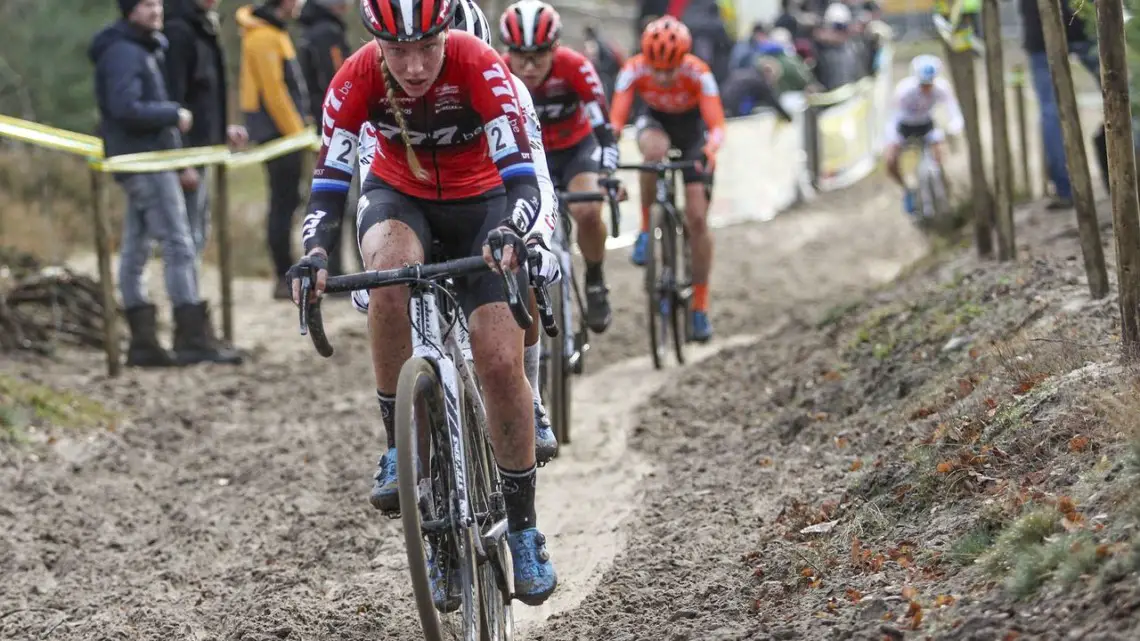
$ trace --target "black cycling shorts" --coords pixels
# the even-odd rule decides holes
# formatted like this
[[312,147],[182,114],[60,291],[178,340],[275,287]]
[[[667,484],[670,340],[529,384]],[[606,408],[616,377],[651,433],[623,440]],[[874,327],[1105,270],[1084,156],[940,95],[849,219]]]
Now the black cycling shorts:
[[[643,113],[635,122],[635,127],[638,134],[647,129],[654,129],[664,132],[669,139],[672,147],[682,151],[682,161],[703,160],[703,148],[707,140],[707,130],[699,110],[695,109],[678,114],[665,113],[646,108]],[[684,184],[706,183],[711,190],[714,178],[713,174],[704,174],[694,168],[683,170]]]
[[[501,186],[475,198],[447,201],[431,201],[403,195],[371,173],[364,182],[357,215],[359,246],[369,228],[387,220],[396,220],[410,227],[415,233],[424,251],[425,263],[482,255],[482,248],[489,232],[500,225],[505,218],[506,206],[505,191]],[[502,278],[493,272],[488,271],[456,280],[456,291],[459,303],[468,317],[478,308],[486,304],[506,302]],[[528,291],[528,280],[525,269],[518,269],[516,276],[520,292]],[[439,255],[433,255],[433,240],[438,244]]]
[[898,126],[898,134],[904,141],[912,139],[925,139],[928,134],[934,129],[934,123],[931,121],[925,123],[913,124],[900,123]]
[[573,146],[565,149],[553,151],[546,150],[547,162],[552,181],[558,190],[567,190],[571,181],[580,174],[587,173],[600,173],[600,167],[601,149],[595,137],[591,134]]

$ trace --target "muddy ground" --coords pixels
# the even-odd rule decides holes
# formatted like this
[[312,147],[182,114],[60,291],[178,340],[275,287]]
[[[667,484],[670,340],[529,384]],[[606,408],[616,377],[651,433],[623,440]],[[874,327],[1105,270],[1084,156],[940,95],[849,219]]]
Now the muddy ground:
[[[263,282],[242,282],[238,287],[241,344],[254,352],[252,362],[239,368],[204,366],[176,372],[127,372],[119,381],[105,379],[99,354],[68,352],[51,361],[6,357],[0,373],[101,399],[117,416],[99,430],[30,430],[26,446],[2,448],[0,568],[0,637],[19,639],[354,639],[409,638],[415,631],[399,523],[378,517],[365,503],[380,433],[366,354],[364,320],[344,302],[328,309],[330,333],[338,351],[323,361],[296,331],[292,307],[270,301]],[[519,622],[538,639],[566,627],[564,618],[543,626],[542,619],[561,610],[588,621],[597,607],[575,608],[592,593],[608,594],[613,584],[603,573],[628,535],[640,542],[647,529],[626,519],[665,477],[675,478],[675,463],[656,459],[661,452],[634,431],[634,453],[626,446],[636,407],[679,368],[655,374],[645,356],[638,274],[621,251],[609,261],[617,320],[591,353],[591,373],[579,383],[578,438],[563,458],[540,473],[540,517],[564,580],[561,592],[541,611],[519,607]],[[719,337],[767,333],[790,317],[807,317],[838,295],[853,295],[888,279],[924,252],[924,241],[897,212],[897,198],[868,186],[855,189],[878,194],[853,209],[850,197],[828,196],[801,211],[766,224],[719,231],[713,315]],[[638,591],[664,596],[658,585],[648,582]]]

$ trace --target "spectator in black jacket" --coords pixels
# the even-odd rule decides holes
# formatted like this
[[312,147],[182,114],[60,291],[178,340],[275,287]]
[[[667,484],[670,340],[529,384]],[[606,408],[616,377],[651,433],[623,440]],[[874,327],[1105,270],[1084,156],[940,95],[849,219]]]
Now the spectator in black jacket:
[[[206,309],[199,298],[196,254],[178,177],[173,171],[115,174],[128,198],[120,257],[120,289],[132,337],[126,361],[129,366],[159,367],[208,361],[240,364],[241,356],[218,346],[207,330]],[[168,97],[163,70],[163,59],[167,42],[160,32],[163,22],[163,0],[118,0],[123,18],[96,34],[89,49],[89,57],[95,64],[95,90],[106,157],[133,153],[182,148],[182,135],[190,131],[194,120],[191,112]],[[172,355],[159,344],[156,334],[156,307],[149,302],[143,276],[153,241],[161,245],[166,289],[172,303],[175,326]]]
[[[314,124],[321,122],[324,98],[333,77],[351,52],[347,39],[347,28],[343,18],[350,6],[349,0],[309,0],[302,10],[298,20],[301,25],[302,35],[298,42],[298,59],[310,96],[309,105]],[[341,243],[338,249],[328,257],[328,272],[330,276],[344,274],[343,247],[351,247],[351,243]],[[349,232],[355,239],[355,205],[351,201],[346,208]],[[351,189],[350,194],[356,195],[356,189]]]
[[[247,139],[244,127],[228,125],[227,92],[224,54],[220,44],[217,14],[214,10],[220,0],[165,0],[165,32],[169,44],[166,59],[166,80],[170,98],[191,111],[195,123],[184,138],[185,147],[202,147],[226,144],[243,145]],[[208,186],[204,167],[186,170],[181,175],[187,210],[197,253],[200,257],[206,246],[210,218]]]

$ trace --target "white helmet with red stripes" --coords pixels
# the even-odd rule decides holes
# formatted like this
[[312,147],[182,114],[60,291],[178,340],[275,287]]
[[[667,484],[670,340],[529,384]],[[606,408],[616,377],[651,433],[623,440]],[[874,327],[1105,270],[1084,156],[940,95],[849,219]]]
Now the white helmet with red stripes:
[[360,0],[360,14],[365,27],[375,37],[383,40],[405,42],[416,41],[436,35],[448,27],[458,6],[458,0]]
[[500,37],[510,50],[518,52],[535,52],[548,50],[556,44],[561,34],[561,20],[556,10],[549,4],[540,0],[519,0],[505,10],[500,21]]

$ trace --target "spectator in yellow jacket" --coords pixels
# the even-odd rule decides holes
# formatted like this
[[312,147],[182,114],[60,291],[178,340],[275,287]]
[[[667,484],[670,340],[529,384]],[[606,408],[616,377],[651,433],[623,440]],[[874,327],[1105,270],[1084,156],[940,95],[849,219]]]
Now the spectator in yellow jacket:
[[[258,6],[248,5],[237,9],[236,17],[241,33],[240,105],[250,139],[258,144],[301,132],[311,120],[311,111],[303,74],[297,59],[296,51],[287,29],[288,22],[297,18],[304,4],[303,0],[267,0]],[[276,279],[273,295],[275,299],[285,300],[291,297],[285,280],[285,273],[293,263],[291,233],[294,213],[301,204],[300,188],[303,169],[303,151],[299,151],[265,162],[269,194],[267,222],[267,243],[274,263]]]

